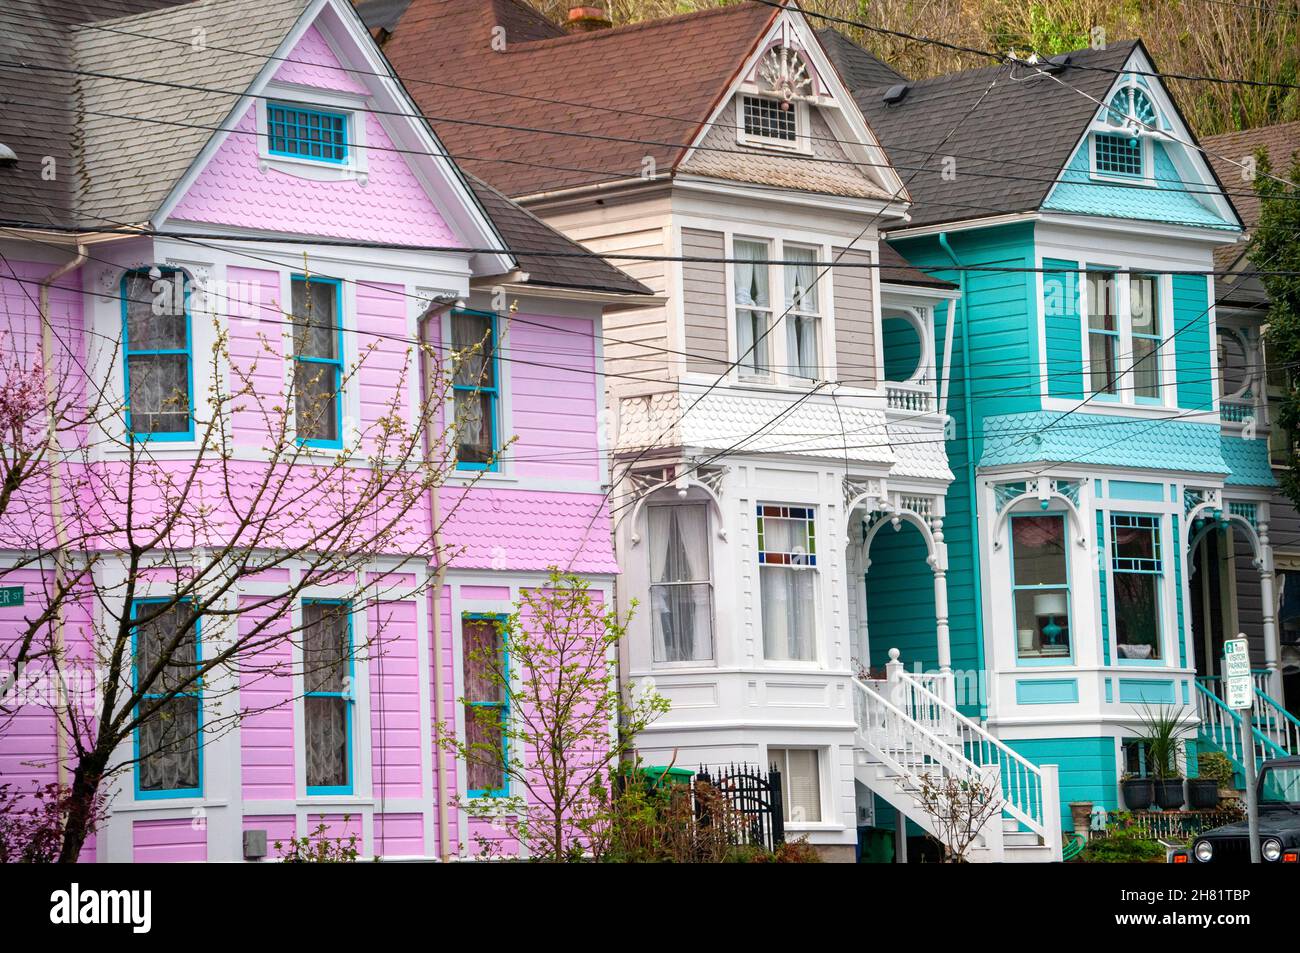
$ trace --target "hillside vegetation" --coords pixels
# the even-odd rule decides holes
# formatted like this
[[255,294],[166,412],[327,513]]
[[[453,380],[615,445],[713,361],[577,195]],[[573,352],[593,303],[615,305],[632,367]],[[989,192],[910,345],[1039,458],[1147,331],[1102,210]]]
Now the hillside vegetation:
[[[1045,56],[1090,45],[1091,28],[1102,27],[1108,41],[1137,37],[1143,39],[1162,72],[1300,85],[1300,0],[1016,0],[806,0],[804,11],[830,14],[962,46],[1001,51],[1036,51]],[[1300,118],[1300,89],[1172,80],[1177,100],[1198,135],[1208,135]],[[936,46],[837,25],[906,75],[919,78],[957,69],[988,65],[989,59]],[[616,25],[690,12],[728,4],[737,0],[605,0]],[[553,20],[561,21],[572,0],[531,0]],[[647,82],[670,81],[671,64],[664,64],[664,77],[647,77]]]

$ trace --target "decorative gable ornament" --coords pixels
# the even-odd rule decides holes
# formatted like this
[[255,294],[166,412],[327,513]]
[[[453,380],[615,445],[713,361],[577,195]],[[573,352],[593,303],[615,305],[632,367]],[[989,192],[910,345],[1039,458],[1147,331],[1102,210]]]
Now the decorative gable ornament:
[[813,98],[813,81],[806,64],[799,53],[785,45],[772,48],[759,64],[758,71],[760,87],[780,98],[784,104]]

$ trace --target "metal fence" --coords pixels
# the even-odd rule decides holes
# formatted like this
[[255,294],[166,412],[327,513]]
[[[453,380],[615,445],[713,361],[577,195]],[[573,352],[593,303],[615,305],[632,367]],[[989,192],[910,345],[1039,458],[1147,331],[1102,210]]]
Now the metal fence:
[[755,765],[733,764],[714,768],[702,766],[693,779],[692,786],[697,822],[702,827],[723,827],[730,843],[737,845],[753,845],[772,850],[784,842],[784,816],[780,770],[773,767],[766,771]]

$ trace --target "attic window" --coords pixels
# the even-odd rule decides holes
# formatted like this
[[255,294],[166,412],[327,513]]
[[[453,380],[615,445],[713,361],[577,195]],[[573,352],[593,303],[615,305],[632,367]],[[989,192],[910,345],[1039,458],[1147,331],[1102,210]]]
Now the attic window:
[[348,122],[345,114],[269,102],[266,111],[269,154],[337,164],[346,163],[348,156]]
[[1142,179],[1149,177],[1149,146],[1146,140],[1159,131],[1160,117],[1149,95],[1140,87],[1129,85],[1120,88],[1102,109],[1095,122],[1093,140],[1093,171],[1095,175]]
[[1100,174],[1138,177],[1143,174],[1142,148],[1140,140],[1121,134],[1100,134],[1096,134],[1096,168]]
[[797,123],[797,113],[794,104],[775,100],[746,95],[743,99],[743,126],[746,137],[795,144],[798,138]]

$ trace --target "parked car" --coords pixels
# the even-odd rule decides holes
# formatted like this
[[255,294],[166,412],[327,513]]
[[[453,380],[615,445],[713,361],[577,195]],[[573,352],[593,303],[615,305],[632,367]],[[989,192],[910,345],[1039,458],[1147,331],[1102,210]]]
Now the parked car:
[[[1259,831],[1261,858],[1264,863],[1300,864],[1300,756],[1267,760],[1261,768],[1257,784],[1257,796],[1259,808]],[[1173,851],[1169,859],[1173,863],[1198,863],[1236,864],[1250,862],[1250,847],[1248,821],[1244,820],[1210,830],[1198,836],[1188,850]]]

